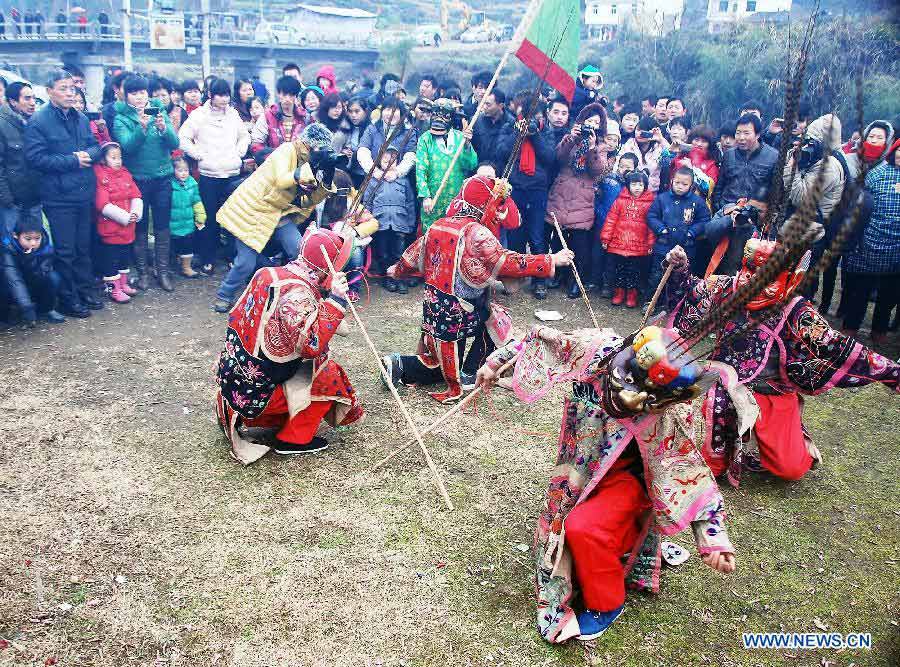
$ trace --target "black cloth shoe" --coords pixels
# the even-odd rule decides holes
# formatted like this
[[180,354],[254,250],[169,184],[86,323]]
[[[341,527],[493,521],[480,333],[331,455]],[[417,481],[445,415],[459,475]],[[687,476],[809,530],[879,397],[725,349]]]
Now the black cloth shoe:
[[408,286],[406,280],[400,280],[396,282],[396,290],[398,294],[404,294],[402,295],[408,294]]
[[229,313],[232,307],[232,304],[222,299],[218,299],[214,302],[213,309],[218,313]]
[[80,319],[84,319],[91,316],[91,311],[87,308],[79,304],[78,305],[66,306],[61,307],[61,311],[64,315]]
[[390,278],[385,278],[383,281],[383,285],[384,289],[390,292],[396,292],[398,288],[397,283],[394,279]]
[[277,454],[284,455],[295,455],[313,453],[322,451],[328,448],[328,443],[323,437],[315,436],[309,443],[301,444],[290,443],[282,441],[276,438],[272,447]]
[[581,295],[581,291],[577,283],[573,281],[569,288],[567,292],[567,297],[570,299],[578,299]]
[[547,287],[543,284],[535,286],[533,291],[534,297],[538,300],[542,300],[546,299],[547,295]]
[[81,301],[88,309],[95,310],[101,310],[103,307],[103,302],[97,298],[89,294],[81,295]]
[[583,285],[586,292],[590,293],[596,291],[598,287],[596,284],[592,283],[588,283]]
[[[400,362],[400,355],[396,353],[392,353],[381,358],[381,362],[386,370],[392,384],[396,387],[401,383],[402,369]],[[383,374],[379,373],[383,384],[388,387]]]
[[467,391],[475,389],[476,377],[474,374],[470,374],[465,372],[461,372],[459,379],[462,389]]

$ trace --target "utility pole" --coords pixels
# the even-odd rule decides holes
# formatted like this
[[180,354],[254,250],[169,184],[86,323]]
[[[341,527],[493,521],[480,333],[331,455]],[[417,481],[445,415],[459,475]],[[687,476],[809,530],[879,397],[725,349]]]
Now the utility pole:
[[201,0],[202,26],[201,46],[202,56],[202,75],[204,79],[211,73],[210,40],[210,0]]
[[121,26],[123,38],[124,54],[124,67],[127,72],[133,70],[132,47],[130,21],[131,9],[131,4],[130,0],[123,0],[122,11]]

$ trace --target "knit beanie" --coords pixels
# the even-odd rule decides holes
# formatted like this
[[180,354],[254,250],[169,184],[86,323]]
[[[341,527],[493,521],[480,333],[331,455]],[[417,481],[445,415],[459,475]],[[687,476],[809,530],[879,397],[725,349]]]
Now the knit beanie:
[[309,125],[304,128],[299,137],[302,142],[308,146],[311,151],[328,149],[332,146],[333,138],[333,134],[324,124],[316,122]]

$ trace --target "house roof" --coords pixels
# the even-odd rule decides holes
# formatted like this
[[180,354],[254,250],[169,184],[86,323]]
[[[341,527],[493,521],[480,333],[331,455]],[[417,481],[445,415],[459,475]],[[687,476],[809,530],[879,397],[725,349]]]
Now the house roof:
[[377,18],[376,14],[364,10],[353,8],[332,7],[304,4],[298,4],[296,8],[287,10],[288,13],[300,11],[307,11],[318,14],[348,18],[372,19]]

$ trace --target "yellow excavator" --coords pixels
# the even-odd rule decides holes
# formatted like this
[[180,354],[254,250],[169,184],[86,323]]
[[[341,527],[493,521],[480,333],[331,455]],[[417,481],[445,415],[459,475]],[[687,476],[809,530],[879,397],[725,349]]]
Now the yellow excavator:
[[[445,39],[458,39],[469,27],[480,26],[489,29],[496,26],[493,22],[487,19],[484,11],[475,11],[466,3],[461,0],[441,0],[440,14],[441,30]],[[460,20],[451,26],[450,16],[452,11],[461,14]]]

